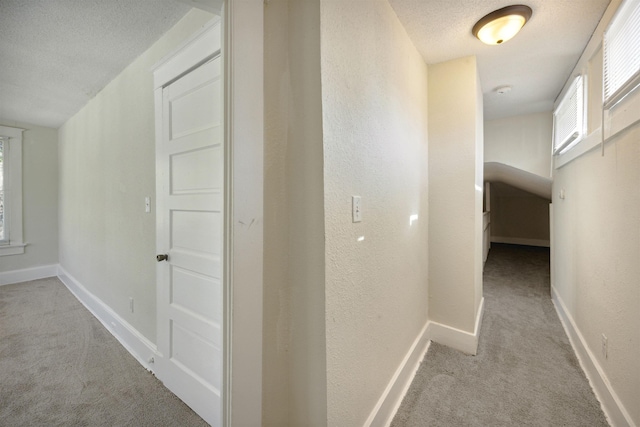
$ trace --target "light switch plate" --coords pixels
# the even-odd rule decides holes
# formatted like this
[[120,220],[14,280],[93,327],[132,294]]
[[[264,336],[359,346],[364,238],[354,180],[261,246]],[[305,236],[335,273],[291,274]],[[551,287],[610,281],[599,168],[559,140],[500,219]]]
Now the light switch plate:
[[361,197],[359,196],[352,196],[352,215],[353,221],[354,223],[361,222],[362,220],[362,210]]

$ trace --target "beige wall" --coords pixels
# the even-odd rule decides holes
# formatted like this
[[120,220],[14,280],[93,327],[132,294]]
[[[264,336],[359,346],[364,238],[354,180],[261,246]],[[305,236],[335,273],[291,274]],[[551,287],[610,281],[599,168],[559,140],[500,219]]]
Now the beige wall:
[[550,234],[549,211],[549,201],[545,199],[506,184],[498,182],[491,184],[490,198],[491,214],[491,241],[494,242],[541,246],[549,246]]
[[[553,120],[551,112],[544,112],[486,121],[484,129],[484,156],[486,162],[499,162],[547,178],[551,178],[551,155]],[[535,195],[499,183],[491,187],[491,241],[498,242],[549,246],[549,202]]]
[[[326,254],[326,312],[328,424],[332,426],[362,426],[427,320],[428,291],[427,268],[428,187],[427,112],[427,68],[387,1],[343,1],[327,0],[321,2],[322,92],[324,151]],[[363,222],[352,224],[351,195],[362,196]],[[418,220],[410,224],[410,215],[418,215]]]
[[23,136],[23,159],[22,164],[23,186],[23,239],[27,244],[24,254],[0,257],[0,272],[4,272],[54,264],[58,264],[58,137],[57,130],[13,121],[0,120],[0,125],[25,129]]
[[[636,424],[640,425],[640,333],[640,187],[640,129],[637,125],[633,131],[609,143],[606,147],[604,157],[595,149],[555,172],[553,209],[554,221],[554,286],[567,307],[586,343]],[[609,356],[605,359],[601,352],[601,334],[608,336]],[[559,189],[564,189],[566,196],[564,200],[558,198]]]
[[[153,85],[151,68],[157,61],[180,45],[184,40],[203,26],[213,16],[205,12],[192,10],[148,50],[139,57],[66,123],[59,129],[60,192],[59,231],[60,264],[78,281],[152,342],[156,340],[155,214],[144,211],[144,196],[151,196],[153,206],[155,202],[155,150]],[[129,313],[129,297],[135,300],[135,313]]]
[[509,165],[547,178],[551,178],[551,155],[553,120],[551,112],[545,112],[532,114],[516,116],[493,120],[487,120],[484,124],[484,162],[497,162]]
[[[427,320],[427,148],[426,144],[427,68],[386,1],[360,2],[310,1],[271,1],[265,11],[266,84],[265,223],[265,286],[263,424],[271,426],[298,425],[363,425],[399,365]],[[364,221],[358,224],[351,223],[351,195],[361,195],[364,207]],[[419,215],[419,219],[410,225],[410,215]]]
[[289,124],[290,78],[289,63],[289,2],[285,0],[273,0],[264,11],[264,38],[265,60],[264,66],[265,130],[264,169],[264,235],[263,318],[263,355],[262,422],[265,427],[289,426],[290,387],[291,337],[291,292],[288,276],[289,233],[288,222],[289,215],[287,185],[287,155]]
[[429,66],[429,300],[429,315],[431,320],[468,332],[474,333],[476,316],[482,294],[482,165],[482,104],[475,57],[468,57]]
[[[599,67],[602,63],[602,52],[597,42],[620,1],[614,1],[605,14],[604,19],[575,69],[589,73],[587,81],[591,82],[588,116],[592,121],[587,126],[593,133],[565,155],[555,158],[553,202],[553,234],[552,285],[565,305],[595,362],[635,425],[640,425],[640,264],[640,127],[637,123],[607,141],[603,155],[600,144],[601,84]],[[640,91],[637,90],[612,112],[613,116],[625,111],[632,115],[631,120],[640,120]],[[608,336],[608,358],[601,353],[601,334]],[[565,190],[565,199],[559,199],[560,190]],[[615,118],[610,123],[621,122]]]
[[265,222],[264,329],[263,426],[323,426],[327,424],[327,396],[325,318],[325,271],[322,112],[320,84],[320,1],[274,0],[265,8],[265,115],[266,131],[265,154]]

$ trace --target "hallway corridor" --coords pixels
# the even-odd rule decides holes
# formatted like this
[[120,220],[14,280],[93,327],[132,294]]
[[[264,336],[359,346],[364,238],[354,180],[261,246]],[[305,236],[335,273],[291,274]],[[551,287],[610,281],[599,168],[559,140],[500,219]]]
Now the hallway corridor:
[[392,427],[461,426],[608,426],[607,421],[582,370],[559,320],[550,297],[549,249],[507,245],[493,244],[484,270],[484,286],[485,308],[477,356],[470,356],[432,342],[423,362],[392,423]]

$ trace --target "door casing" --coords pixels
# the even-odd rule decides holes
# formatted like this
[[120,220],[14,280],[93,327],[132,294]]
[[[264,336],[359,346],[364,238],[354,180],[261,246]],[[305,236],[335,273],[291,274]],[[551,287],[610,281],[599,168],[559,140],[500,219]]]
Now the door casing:
[[[225,202],[223,300],[224,329],[223,334],[223,425],[262,425],[262,351],[263,275],[263,176],[264,124],[264,39],[263,24],[264,4],[262,0],[208,0],[221,17],[222,33],[221,53],[223,64],[224,99]],[[175,75],[154,79],[155,96],[162,96],[162,86],[197,65],[199,61],[194,59],[192,65],[181,71],[176,66]],[[156,139],[163,134],[156,123]],[[193,42],[200,33],[187,41],[182,48]],[[171,55],[161,63],[170,60]]]

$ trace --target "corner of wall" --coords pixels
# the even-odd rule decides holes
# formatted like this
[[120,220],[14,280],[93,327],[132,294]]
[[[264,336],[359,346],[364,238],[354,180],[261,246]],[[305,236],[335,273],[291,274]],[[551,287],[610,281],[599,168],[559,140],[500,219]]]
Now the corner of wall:
[[429,258],[429,317],[434,323],[472,333],[482,297],[482,268],[483,216],[482,212],[483,176],[483,157],[482,102],[475,57],[471,56],[429,66]]
[[482,322],[484,311],[484,297],[482,297],[479,305],[476,311],[475,325],[472,333],[439,323],[429,320],[427,334],[430,340],[470,355],[476,355],[477,351]]
[[364,425],[368,427],[389,426],[410,386],[422,361],[427,359],[429,346],[432,341],[471,355],[476,355],[484,310],[484,298],[482,298],[479,306],[473,334],[430,321],[426,323],[416,338],[398,367],[373,410]]
[[290,94],[287,106],[288,131],[285,152],[287,215],[286,225],[288,234],[287,250],[288,258],[287,280],[290,292],[290,335],[289,400],[296,403],[289,406],[289,421],[291,425],[302,425],[319,426],[327,424],[327,384],[325,286],[325,260],[324,171],[321,72],[320,0],[289,1],[288,18],[288,47]]
[[266,427],[289,426],[291,399],[291,328],[292,292],[289,281],[289,249],[290,231],[288,227],[287,158],[289,119],[289,100],[291,95],[288,41],[289,35],[289,1],[271,1],[264,10],[264,44],[265,56],[264,69],[265,127],[264,162],[264,247],[270,249],[264,251],[263,300],[263,357],[262,424]]

